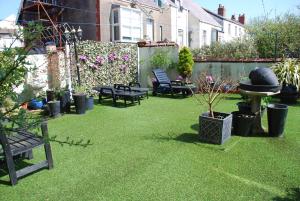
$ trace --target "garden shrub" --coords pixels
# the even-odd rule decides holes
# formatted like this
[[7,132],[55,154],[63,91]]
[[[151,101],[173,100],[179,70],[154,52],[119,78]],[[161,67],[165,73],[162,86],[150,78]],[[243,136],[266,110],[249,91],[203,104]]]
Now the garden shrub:
[[184,47],[180,50],[179,55],[179,60],[178,62],[177,69],[180,75],[184,78],[190,77],[191,76],[194,63],[193,56],[189,48],[185,47]]
[[150,62],[153,68],[158,68],[165,69],[169,68],[172,63],[171,56],[169,52],[170,51],[159,49],[158,48],[152,56],[151,55]]
[[258,53],[253,39],[249,38],[239,38],[233,40],[229,42],[216,42],[212,44],[209,46],[205,46],[201,48],[197,48],[192,50],[192,51],[194,58],[205,59],[213,58],[228,59],[239,59],[256,58],[258,57]]

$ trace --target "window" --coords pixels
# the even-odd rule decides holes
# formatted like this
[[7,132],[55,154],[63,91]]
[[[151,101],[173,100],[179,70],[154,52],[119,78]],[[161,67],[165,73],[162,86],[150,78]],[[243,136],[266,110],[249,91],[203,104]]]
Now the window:
[[207,44],[207,31],[205,30],[203,30],[203,37],[202,35],[203,42],[203,46],[206,46]]
[[231,35],[231,24],[228,24],[228,34]]
[[242,33],[241,28],[239,28],[239,35],[241,38]]
[[113,41],[132,42],[136,42],[140,40],[142,35],[142,18],[141,11],[139,10],[128,8],[118,7],[120,8],[115,8],[112,12],[112,39]]
[[112,27],[112,40],[115,41],[119,41],[120,39],[120,33],[119,18],[119,10],[113,10],[112,15],[113,13],[112,20],[113,18]]
[[237,26],[235,26],[235,36],[237,36]]
[[153,19],[149,19],[149,17],[146,21],[146,30],[147,38],[151,41],[155,40],[154,39],[154,31],[153,27],[154,27]]
[[164,40],[163,39],[163,30],[162,26],[160,26],[159,31],[160,41]]
[[182,29],[178,29],[178,37],[177,42],[179,46],[183,46],[184,42],[184,31]]

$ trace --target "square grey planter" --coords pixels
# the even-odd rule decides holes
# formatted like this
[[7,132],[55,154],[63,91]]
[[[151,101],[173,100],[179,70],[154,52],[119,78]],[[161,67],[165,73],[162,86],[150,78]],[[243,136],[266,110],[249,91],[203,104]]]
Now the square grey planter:
[[232,119],[232,114],[214,112],[214,114],[215,118],[209,117],[209,113],[204,113],[200,116],[199,117],[199,135],[200,141],[209,143],[218,144],[222,144],[231,137]]

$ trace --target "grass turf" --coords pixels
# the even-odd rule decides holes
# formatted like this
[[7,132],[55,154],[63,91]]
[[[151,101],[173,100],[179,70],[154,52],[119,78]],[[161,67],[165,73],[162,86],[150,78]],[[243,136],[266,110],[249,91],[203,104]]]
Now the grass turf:
[[[4,176],[3,170],[0,170],[0,201],[10,200],[111,200],[295,200],[300,199],[300,132],[299,126],[300,112],[300,104],[290,107],[287,121],[285,138],[243,137],[234,136],[222,146],[201,143],[197,141],[198,118],[199,114],[205,111],[204,107],[197,104],[193,98],[181,99],[174,99],[159,97],[151,97],[139,106],[120,108],[103,105],[96,105],[93,111],[89,111],[86,115],[66,115],[60,118],[49,121],[49,127],[50,135],[55,138],[51,143],[55,167],[51,171],[43,170],[20,180],[16,187],[6,186],[4,180],[8,181],[8,175]],[[218,106],[217,111],[230,112],[236,109],[237,96],[231,95]],[[43,149],[34,152],[34,160],[43,159]]]

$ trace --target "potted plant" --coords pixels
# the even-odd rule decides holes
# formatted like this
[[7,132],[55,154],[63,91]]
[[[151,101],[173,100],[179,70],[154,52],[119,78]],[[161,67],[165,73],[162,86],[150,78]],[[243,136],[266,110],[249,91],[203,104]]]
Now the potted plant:
[[52,101],[50,101],[46,104],[48,104],[49,111],[49,115],[54,118],[55,118],[59,116],[60,116],[60,101],[54,100]]
[[295,103],[297,100],[299,96],[300,80],[300,66],[299,62],[295,59],[285,59],[284,61],[276,64],[272,66],[272,69],[276,75],[278,79],[278,80],[282,86],[282,89],[280,95],[281,102],[286,103]]
[[91,89],[86,89],[86,110],[92,110],[94,106],[94,98],[95,92]]
[[60,102],[61,113],[70,113],[71,107],[71,94],[69,88],[68,90],[68,86],[65,87],[67,88],[56,90],[56,94],[57,98]]
[[77,115],[78,114],[85,114],[86,108],[86,90],[84,86],[75,86],[75,93],[73,94],[74,102]]
[[199,116],[199,137],[201,141],[216,144],[222,144],[231,137],[232,118],[232,114],[217,112],[214,111],[215,106],[223,99],[225,98],[225,94],[235,89],[237,85],[231,81],[223,80],[219,78],[215,80],[212,85],[211,80],[208,80],[206,74],[201,74],[199,78],[197,83],[198,83],[200,95],[198,96],[194,96],[202,106],[204,104],[208,106],[208,111]]
[[180,50],[179,55],[179,59],[177,67],[177,70],[184,80],[186,82],[188,82],[188,80],[187,80],[192,74],[193,67],[194,63],[193,56],[189,48],[185,47],[184,47]]

